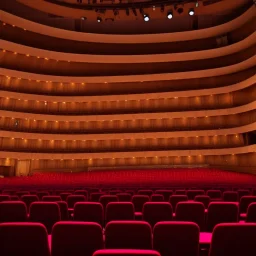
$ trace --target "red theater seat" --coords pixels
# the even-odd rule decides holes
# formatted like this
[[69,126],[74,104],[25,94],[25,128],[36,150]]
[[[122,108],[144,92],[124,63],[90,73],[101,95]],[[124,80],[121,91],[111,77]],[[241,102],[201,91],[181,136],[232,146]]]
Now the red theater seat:
[[205,195],[205,191],[203,190],[188,190],[187,192],[188,200],[194,200],[196,196],[201,195]]
[[90,196],[90,201],[95,202],[99,202],[101,196],[105,195],[105,193],[103,192],[94,192],[96,193],[91,193]]
[[49,192],[47,191],[40,191],[35,194],[38,196],[38,197],[41,202],[43,197],[44,196],[48,196],[49,194]]
[[79,221],[95,222],[103,226],[104,220],[104,212],[103,207],[100,203],[96,202],[79,202],[75,204],[74,209],[74,220]]
[[38,223],[29,223],[25,222],[23,223],[6,223],[0,224],[0,255],[3,256],[50,256],[50,253],[48,243],[48,238],[46,228],[42,224]]
[[153,193],[153,191],[151,190],[138,190],[138,195],[146,195],[150,197]]
[[179,202],[176,206],[175,219],[178,221],[184,221],[193,222],[197,224],[199,227],[201,232],[202,231],[203,231],[205,227],[205,208],[202,202]]
[[0,222],[23,222],[27,221],[27,208],[25,203],[20,201],[7,201],[3,202],[0,202]]
[[42,201],[49,202],[54,202],[61,201],[61,197],[59,196],[49,195],[51,196],[44,196],[42,197]]
[[250,191],[248,190],[242,189],[238,189],[240,190],[237,190],[239,200],[240,202],[241,197],[245,196],[249,196],[250,195]]
[[118,197],[118,201],[121,202],[131,202],[132,198],[131,194],[129,193],[119,193],[115,195]]
[[161,256],[159,253],[159,252],[152,250],[144,250],[126,249],[106,249],[102,250],[99,250],[94,253],[93,256]]
[[149,202],[150,200],[149,196],[145,195],[135,195],[132,197],[132,201],[133,203],[135,208],[135,212],[142,212],[143,207],[144,203]]
[[11,196],[9,195],[2,195],[4,194],[0,195],[0,202],[6,201],[10,201],[11,200]]
[[[175,195],[186,195],[187,193],[187,191],[182,189],[177,190],[175,191]],[[167,202],[169,200],[168,198]]]
[[222,199],[222,195],[221,190],[208,190],[206,194],[207,195],[212,199],[210,200],[220,200]]
[[69,195],[66,200],[67,201],[68,207],[69,209],[73,209],[75,204],[75,203],[79,202],[83,202],[86,201],[86,197],[83,195]]
[[146,202],[143,207],[143,220],[147,221],[152,227],[158,222],[161,221],[167,221],[172,220],[173,210],[171,204],[167,202]]
[[167,190],[159,189],[161,190],[157,190],[156,189],[155,194],[162,194],[164,197],[164,201],[167,202],[168,202],[171,195],[173,195],[173,190]]
[[236,202],[240,201],[238,199],[238,192],[234,191],[224,191],[223,194],[223,201],[228,202]]
[[21,198],[22,201],[26,204],[27,208],[28,210],[30,206],[33,202],[35,202],[39,201],[39,199],[37,195],[22,195]]
[[74,193],[74,195],[82,195],[86,197],[87,199],[88,197],[88,192],[85,190],[76,190]]
[[68,207],[67,203],[64,201],[56,201],[57,205],[58,204],[60,211],[61,220],[64,221],[69,220],[69,216]]
[[29,220],[33,222],[37,222],[41,223],[45,225],[47,230],[50,235],[52,228],[52,227],[55,223],[61,220],[60,210],[59,207],[58,203],[54,202],[33,202],[30,207],[29,213],[30,211]]
[[80,222],[75,221],[71,222],[60,222],[56,223],[53,227],[52,234],[52,252],[51,256],[72,256],[70,255],[79,256],[92,256],[94,252],[100,249],[103,249],[103,238],[102,229],[100,225],[96,223],[88,222]]
[[210,248],[209,256],[225,256],[229,255],[234,256],[249,256],[256,255],[256,223],[243,223],[245,224],[237,223],[229,223],[227,224],[219,224],[214,228],[212,236],[212,240]]
[[188,201],[188,199],[187,195],[172,195],[171,197],[170,195],[169,201],[171,204],[174,212],[175,212],[176,206],[179,202]]
[[208,209],[207,220],[207,230],[211,233],[216,224],[223,223],[238,222],[239,211],[238,207],[238,203],[232,202],[211,202],[209,205]]
[[164,202],[164,196],[160,194],[152,194],[151,197],[151,201],[154,202]]
[[177,256],[199,256],[199,236],[200,232],[197,224],[190,222],[174,222],[158,222],[155,226],[153,230],[153,249],[159,252],[163,256],[168,256],[172,255]]
[[247,212],[248,207],[251,203],[256,202],[256,196],[242,196],[240,200],[240,214],[243,214]]
[[107,223],[114,220],[134,220],[135,217],[134,206],[131,202],[111,202],[107,204],[105,217],[106,223]]
[[205,208],[207,209],[209,205],[210,201],[210,197],[206,195],[197,195],[197,197],[196,195],[194,199],[196,202],[200,202],[203,203]]
[[147,222],[139,221],[111,221],[106,225],[105,234],[105,247],[109,249],[152,249],[152,242],[151,235],[152,231],[150,226]]
[[256,203],[254,202],[255,203],[251,203],[248,207],[246,217],[246,222],[256,222]]
[[99,200],[99,201],[102,205],[104,210],[105,210],[108,203],[113,202],[118,202],[118,197],[115,195],[102,195]]
[[11,195],[10,198],[11,201],[19,201],[19,197],[16,195]]
[[30,194],[29,191],[18,191],[17,190],[16,195],[20,198],[24,195],[29,195]]
[[62,192],[64,193],[60,193],[61,200],[63,201],[67,201],[67,197],[70,195],[72,195],[72,193],[66,192]]

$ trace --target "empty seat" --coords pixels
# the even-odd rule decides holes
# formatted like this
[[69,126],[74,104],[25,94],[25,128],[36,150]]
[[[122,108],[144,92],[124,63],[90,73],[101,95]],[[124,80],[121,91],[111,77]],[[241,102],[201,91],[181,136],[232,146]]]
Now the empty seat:
[[143,220],[146,221],[153,227],[157,222],[162,221],[167,221],[172,220],[173,210],[171,204],[167,202],[146,202],[143,207]]
[[95,222],[103,226],[104,216],[103,206],[100,203],[96,202],[79,202],[75,204],[74,211],[74,220],[79,221]]
[[169,190],[159,189],[161,190],[157,190],[156,189],[155,194],[162,194],[164,197],[164,201],[168,202],[171,195],[173,195],[173,190]]
[[207,209],[209,205],[210,201],[210,197],[206,195],[197,195],[197,197],[196,195],[194,199],[196,202],[200,202],[203,203],[205,208]]
[[85,190],[76,190],[74,193],[74,195],[84,195],[87,199],[88,197],[88,192]]
[[52,256],[68,256],[72,255],[79,256],[92,256],[94,252],[98,250],[103,248],[103,238],[102,229],[100,225],[96,223],[88,222],[79,222],[75,221],[71,222],[59,222],[54,225],[52,232]]
[[31,204],[31,203],[39,201],[39,199],[37,195],[22,195],[21,198],[22,201],[26,204],[27,208],[28,210],[29,208]]
[[5,195],[15,195],[16,194],[16,190],[15,190],[6,189],[2,191],[2,194]]
[[111,221],[106,225],[105,234],[105,247],[113,249],[152,249],[152,245],[151,232],[152,232],[151,227],[147,222],[139,221]]
[[144,203],[148,202],[150,200],[149,197],[150,196],[144,195],[135,195],[132,197],[132,201],[134,205],[135,211],[136,212],[142,212],[143,207]]
[[132,198],[131,194],[129,193],[119,193],[115,195],[118,197],[118,201],[121,202],[131,202]]
[[62,192],[64,193],[60,193],[60,196],[62,201],[66,201],[68,196],[73,194],[69,193],[70,192]]
[[18,191],[17,190],[16,195],[20,198],[24,195],[29,195],[30,194],[29,191]]
[[29,223],[25,222],[21,223],[13,222],[15,223],[4,223],[0,224],[0,255],[3,256],[36,256],[50,256],[50,253],[48,243],[48,238],[46,228],[42,224],[38,223]]
[[134,205],[130,202],[111,202],[107,204],[105,218],[107,224],[109,221],[118,220],[134,220]]
[[175,195],[186,195],[187,193],[187,191],[183,189],[177,189],[179,190],[175,190]]
[[54,202],[61,201],[61,197],[60,196],[48,195],[49,196],[44,196],[42,197],[42,201],[49,202]]
[[38,197],[41,202],[44,195],[45,196],[49,195],[49,192],[47,191],[40,191],[35,194],[38,196]]
[[145,190],[142,189],[140,190],[138,190],[138,195],[146,195],[150,197],[153,193],[153,191],[151,190],[147,190],[143,189]]
[[173,210],[174,212],[176,208],[176,205],[180,202],[184,201],[188,201],[188,199],[187,195],[174,195],[170,196],[169,202],[171,203]]
[[99,200],[99,201],[102,205],[104,210],[105,210],[108,203],[112,202],[116,202],[118,201],[118,197],[115,195],[102,195]]
[[99,202],[100,197],[106,194],[102,192],[97,192],[95,193],[91,193],[90,196],[90,201],[95,202]]
[[208,190],[206,194],[207,195],[212,199],[210,200],[221,200],[222,196],[221,190]]
[[116,195],[122,192],[123,191],[119,190],[115,189],[117,190],[110,190],[109,193],[111,195]]
[[246,222],[256,222],[256,203],[252,203],[248,206],[247,211],[246,218]]
[[23,222],[27,221],[27,208],[25,203],[20,201],[3,201],[5,202],[0,202],[0,222]]
[[127,249],[105,249],[103,250],[99,250],[94,253],[93,256],[161,256],[159,253],[159,252],[152,250],[145,250]]
[[196,196],[201,195],[205,195],[205,191],[203,190],[188,190],[187,192],[188,200],[194,200]]
[[213,231],[211,244],[210,249],[209,256],[225,256],[229,255],[234,256],[251,256],[256,254],[256,223],[242,223],[244,224],[238,223],[228,223],[226,224],[219,224],[215,227]]
[[204,230],[205,216],[205,208],[203,203],[199,202],[179,202],[176,206],[175,219],[178,221],[184,221],[193,222],[197,224],[199,227],[201,232],[202,231]]
[[247,211],[248,206],[252,203],[255,202],[256,202],[256,196],[243,196],[242,198],[241,196],[240,203],[240,213],[246,213]]
[[211,233],[214,227],[214,226],[220,223],[224,223],[237,222],[239,213],[238,207],[238,203],[232,202],[211,202],[209,205],[208,209],[207,220],[207,230]]
[[247,189],[241,189],[237,190],[238,195],[238,199],[240,200],[242,196],[249,196],[250,195],[250,191]]
[[11,199],[10,195],[5,195],[1,194],[0,197],[0,202],[6,201],[10,201]]
[[69,220],[69,215],[67,202],[63,201],[57,201],[55,202],[59,205],[61,220],[65,221]]
[[162,256],[168,256],[172,255],[179,256],[199,256],[199,237],[200,231],[198,225],[194,223],[190,222],[158,222],[155,226],[153,230],[153,249],[158,251]]
[[75,203],[79,202],[83,202],[86,201],[86,197],[83,195],[70,195],[67,197],[67,201],[68,207],[69,209],[73,209],[75,204]]
[[16,195],[11,195],[10,198],[11,201],[19,201],[19,197]]
[[55,223],[61,220],[61,218],[60,211],[58,203],[54,202],[33,202],[30,206],[30,211],[29,209],[30,214],[29,219],[33,222],[39,222],[45,225],[47,230],[50,235],[52,228],[52,227]]
[[238,192],[234,191],[224,191],[223,194],[223,201],[230,202],[238,202]]
[[152,194],[151,197],[151,201],[154,202],[164,202],[164,196],[160,194]]

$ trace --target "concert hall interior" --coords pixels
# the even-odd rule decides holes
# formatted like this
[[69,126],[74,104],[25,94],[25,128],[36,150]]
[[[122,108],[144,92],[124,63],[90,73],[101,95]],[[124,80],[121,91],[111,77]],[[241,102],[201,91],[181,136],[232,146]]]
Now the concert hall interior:
[[9,256],[23,255],[30,256],[191,256],[250,256],[256,253],[256,126],[256,0],[0,0],[0,255]]

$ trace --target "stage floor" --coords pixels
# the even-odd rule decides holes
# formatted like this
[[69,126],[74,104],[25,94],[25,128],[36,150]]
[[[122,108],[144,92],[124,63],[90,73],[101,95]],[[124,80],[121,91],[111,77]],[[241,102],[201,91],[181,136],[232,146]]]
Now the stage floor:
[[204,168],[199,168],[189,169],[168,169],[150,170],[152,169],[144,170],[117,170],[115,171],[107,170],[73,173],[53,172],[37,173],[30,177],[22,177],[6,178],[0,179],[0,188],[13,187],[27,187],[25,186],[38,187],[92,187],[96,186],[101,187],[130,187],[134,186],[139,187],[155,187],[159,186],[172,187],[205,187],[210,186],[214,187],[218,186],[239,187],[256,187],[256,175],[235,172]]

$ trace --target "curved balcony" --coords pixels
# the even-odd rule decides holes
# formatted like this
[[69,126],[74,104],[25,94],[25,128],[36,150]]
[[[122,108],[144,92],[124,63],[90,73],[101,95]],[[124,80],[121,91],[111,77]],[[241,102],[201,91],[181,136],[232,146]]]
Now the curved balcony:
[[180,52],[185,52],[204,50],[218,48],[230,44],[236,43],[246,38],[255,31],[256,17],[256,13],[253,5],[249,10],[239,17],[225,24],[210,28],[194,31],[190,31],[175,33],[163,33],[152,36],[152,34],[136,35],[115,35],[84,33],[75,32],[54,28],[29,21],[2,11],[0,11],[0,20],[2,20],[0,34],[2,39],[31,47],[54,51],[84,54],[119,55],[134,55],[157,54]]

